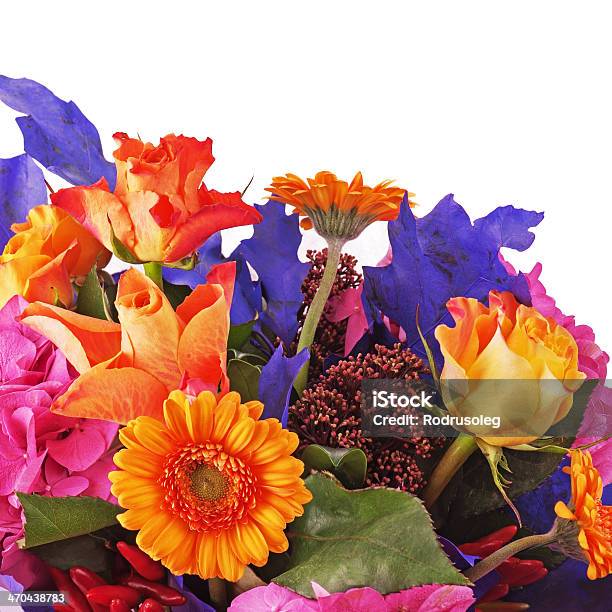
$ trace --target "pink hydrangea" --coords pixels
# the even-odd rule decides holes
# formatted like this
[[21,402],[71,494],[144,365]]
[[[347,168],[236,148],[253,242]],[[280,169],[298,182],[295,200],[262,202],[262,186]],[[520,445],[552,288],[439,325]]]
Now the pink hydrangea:
[[110,485],[107,475],[112,466],[111,446],[118,428],[116,424],[104,421],[77,419],[55,415],[49,410],[53,400],[66,389],[76,374],[61,352],[45,338],[16,320],[27,303],[21,297],[15,296],[0,311],[0,542],[2,547],[1,574],[10,574],[27,588],[35,583],[35,577],[41,575],[40,563],[36,557],[19,550],[17,542],[23,535],[23,516],[16,492],[34,493],[52,496],[92,495],[106,499],[110,498]]
[[290,590],[273,583],[247,591],[234,599],[229,610],[233,612],[302,612],[315,610],[321,612],[370,612],[375,610],[379,612],[465,612],[475,601],[472,591],[469,587],[450,585],[430,585],[415,587],[384,596],[374,589],[369,587],[349,589],[345,592],[331,593],[313,581],[312,588],[316,599],[308,599]]

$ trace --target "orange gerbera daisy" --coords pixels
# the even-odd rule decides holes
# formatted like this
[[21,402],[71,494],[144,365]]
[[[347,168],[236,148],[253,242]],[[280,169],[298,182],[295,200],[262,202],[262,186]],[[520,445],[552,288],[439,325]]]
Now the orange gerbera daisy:
[[247,564],[264,565],[270,552],[287,551],[288,542],[284,532],[285,525],[303,513],[303,505],[312,497],[300,477],[303,471],[303,463],[291,455],[299,445],[297,435],[284,429],[276,419],[259,420],[264,406],[255,400],[241,405],[239,393],[229,392],[218,403],[212,392],[204,391],[191,402],[181,391],[173,391],[164,404],[164,422],[143,415],[131,421],[118,433],[125,448],[116,454],[114,460],[119,470],[109,473],[113,493],[126,511],[117,518],[126,529],[139,530],[136,541],[140,548],[162,563],[175,574],[190,573],[206,578],[220,577],[234,582],[240,578]]
[[[357,173],[350,184],[337,178],[335,174],[328,171],[322,171],[306,181],[293,174],[273,178],[272,185],[266,190],[272,193],[271,199],[293,205],[295,213],[305,217],[302,221],[302,226],[308,229],[314,226],[317,232],[325,238],[339,238],[351,240],[357,237],[367,225],[377,220],[393,220],[397,218],[401,202],[406,194],[405,190],[391,185],[391,181],[384,181],[373,187],[364,186],[361,172]],[[409,198],[415,194],[408,193]]]
[[[555,506],[555,513],[564,521],[575,522],[574,532],[581,550],[589,564],[587,575],[589,579],[596,579],[605,577],[612,572],[612,506],[604,506],[601,501],[603,488],[602,479],[598,472],[594,467],[590,453],[578,450],[571,452],[571,466],[563,468],[565,472],[570,474],[572,495],[569,506],[559,500]],[[565,523],[559,530],[564,534],[569,523]]]

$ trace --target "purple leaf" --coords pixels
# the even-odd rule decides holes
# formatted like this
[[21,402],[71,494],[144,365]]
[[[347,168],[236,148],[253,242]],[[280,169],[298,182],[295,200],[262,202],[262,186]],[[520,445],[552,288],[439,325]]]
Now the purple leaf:
[[232,257],[239,255],[244,257],[255,270],[260,280],[262,293],[267,305],[261,319],[287,346],[294,340],[298,328],[297,313],[303,302],[301,286],[309,268],[309,264],[300,262],[297,255],[301,240],[297,215],[286,215],[284,205],[274,202],[269,202],[263,206],[255,206],[263,216],[263,221],[255,226],[253,236],[239,244]]
[[172,588],[176,589],[186,597],[187,601],[183,606],[172,606],[173,612],[215,612],[215,608],[214,608],[198,598],[189,588],[185,583],[184,576],[178,576],[170,575],[169,584]]
[[278,346],[268,363],[263,368],[259,380],[259,399],[265,406],[262,418],[277,418],[286,428],[288,412],[288,405],[295,378],[303,365],[307,362],[309,355],[308,349],[304,349],[296,356],[288,358],[283,355],[283,346]]
[[365,305],[370,319],[379,320],[381,312],[400,325],[406,332],[407,344],[419,353],[425,354],[416,327],[417,306],[420,326],[437,359],[442,359],[433,334],[437,325],[452,322],[445,305],[451,297],[462,296],[486,300],[490,290],[508,290],[513,292],[521,302],[530,304],[528,287],[523,275],[511,276],[499,260],[500,247],[508,247],[523,251],[532,243],[533,235],[528,229],[540,222],[544,215],[507,206],[499,208],[473,224],[466,212],[453,198],[452,194],[447,196],[425,217],[416,219],[404,199],[398,219],[390,223],[388,228],[393,256],[392,263],[384,267],[365,267]]
[[47,202],[47,191],[42,170],[38,167],[30,156],[26,154],[7,159],[0,159],[0,251],[13,234],[10,230],[11,223],[24,221],[30,208]]
[[0,75],[0,100],[10,107],[26,116],[17,118],[17,122],[23,134],[25,151],[49,170],[75,185],[90,185],[104,176],[113,190],[116,178],[115,166],[104,158],[99,135],[94,125],[89,121],[72,101],[66,102],[58,98],[43,85],[28,79],[14,79]]

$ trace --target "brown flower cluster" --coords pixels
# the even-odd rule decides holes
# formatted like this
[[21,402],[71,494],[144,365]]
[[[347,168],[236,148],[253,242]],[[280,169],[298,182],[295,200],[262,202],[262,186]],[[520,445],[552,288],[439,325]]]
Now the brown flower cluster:
[[418,460],[429,458],[433,449],[441,444],[440,440],[420,437],[406,438],[368,438],[363,435],[361,425],[361,383],[363,379],[392,379],[416,382],[429,372],[423,361],[408,349],[403,349],[399,343],[390,348],[377,344],[372,353],[347,357],[331,367],[312,384],[289,411],[289,428],[299,435],[301,448],[313,443],[336,448],[361,448],[366,455],[368,462],[366,486],[385,486],[415,493],[425,485],[424,475]]

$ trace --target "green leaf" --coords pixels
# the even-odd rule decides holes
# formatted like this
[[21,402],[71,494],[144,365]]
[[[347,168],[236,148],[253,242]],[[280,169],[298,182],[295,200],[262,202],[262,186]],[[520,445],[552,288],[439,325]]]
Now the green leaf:
[[228,363],[227,372],[230,382],[230,389],[239,393],[241,397],[242,402],[257,400],[259,395],[258,388],[259,379],[261,372],[260,368],[240,359],[231,359]]
[[[474,453],[455,476],[438,502],[437,507],[447,506],[446,511],[451,521],[472,520],[476,516],[506,506],[506,502],[493,481],[490,464],[482,453]],[[533,490],[555,471],[564,456],[558,454],[538,452],[526,452],[505,448],[504,454],[512,482],[505,487],[506,494],[510,499],[514,499],[526,492]]]
[[315,581],[330,592],[345,591],[350,588],[369,586],[385,594],[424,584],[447,584],[466,585],[470,582],[455,568],[440,547],[429,516],[420,500],[414,496],[397,490],[383,488],[349,491],[339,486],[335,480],[320,474],[307,477],[306,483],[315,498],[304,507],[304,515],[290,524],[288,534],[293,544],[289,570],[275,578],[274,582],[308,596],[312,596],[311,581]]
[[123,511],[120,507],[97,498],[84,496],[76,497],[46,497],[33,494],[17,493],[25,514],[26,521],[25,528],[25,549],[90,533],[117,523],[116,515]]
[[300,458],[308,468],[317,471],[325,471],[333,473],[343,485],[351,489],[362,487],[365,480],[367,468],[367,457],[361,449],[355,448],[332,448],[315,444],[307,446]]
[[257,354],[251,353],[244,353],[237,351],[236,358],[240,359],[247,362],[252,365],[257,366],[262,366],[266,365],[267,361],[265,358]]
[[76,311],[81,314],[100,319],[111,319],[109,312],[110,312],[108,302],[103,287],[98,278],[96,265],[94,265],[88,274],[84,283],[79,290],[76,307]]
[[113,544],[120,540],[130,539],[130,534],[116,524],[114,527],[106,528],[93,533],[79,536],[34,547],[27,550],[47,563],[60,569],[67,570],[76,565],[84,566],[110,580],[110,569],[113,565],[115,554],[111,549]]
[[231,325],[228,340],[228,348],[239,350],[247,341],[251,334],[252,329],[256,319],[237,325]]

